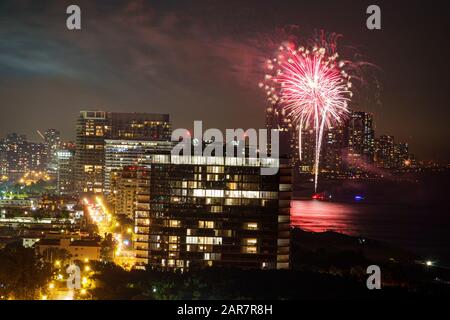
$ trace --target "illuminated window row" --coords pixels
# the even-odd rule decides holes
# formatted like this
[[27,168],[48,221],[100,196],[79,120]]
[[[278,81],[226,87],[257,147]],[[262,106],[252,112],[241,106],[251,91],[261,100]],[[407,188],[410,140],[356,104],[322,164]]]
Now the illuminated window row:
[[271,167],[277,167],[279,164],[279,160],[270,158],[261,158],[233,157],[212,157],[200,156],[160,155],[152,155],[152,163],[169,164],[182,164],[205,165],[216,165],[239,166],[251,166],[256,167],[260,166]]
[[187,244],[191,244],[218,245],[222,245],[222,238],[220,237],[201,237],[191,236],[187,236],[186,238],[186,242]]
[[263,198],[266,199],[277,199],[278,196],[278,192],[262,191],[256,191],[234,190],[220,190],[208,189],[193,189],[193,197],[217,197],[224,198],[222,197],[233,198],[238,198],[259,199]]

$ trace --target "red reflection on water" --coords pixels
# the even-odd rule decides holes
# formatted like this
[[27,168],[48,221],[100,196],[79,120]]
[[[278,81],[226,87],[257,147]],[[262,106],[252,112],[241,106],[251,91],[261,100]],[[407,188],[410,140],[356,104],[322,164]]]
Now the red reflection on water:
[[306,230],[316,232],[321,232],[331,230],[348,234],[358,234],[360,230],[355,230],[355,227],[352,221],[356,212],[354,208],[347,204],[329,202],[313,200],[299,200],[291,202],[291,225]]

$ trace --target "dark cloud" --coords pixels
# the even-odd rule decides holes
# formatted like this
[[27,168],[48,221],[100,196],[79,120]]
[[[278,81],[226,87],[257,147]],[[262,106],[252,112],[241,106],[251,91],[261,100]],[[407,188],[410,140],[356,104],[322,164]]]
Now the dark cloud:
[[[410,141],[414,151],[426,157],[449,159],[448,129],[444,119],[448,118],[448,91],[442,82],[445,78],[433,78],[429,70],[437,65],[430,57],[436,46],[432,43],[422,46],[414,41],[429,40],[426,35],[437,41],[448,22],[426,16],[422,21],[439,26],[436,32],[433,26],[410,24],[424,14],[435,13],[445,18],[443,11],[438,9],[424,9],[422,2],[406,6],[383,3],[383,31],[376,33],[365,30],[365,2],[354,4],[325,1],[304,3],[285,1],[175,1],[171,0],[157,1],[47,1],[5,0],[0,5],[0,100],[1,104],[0,135],[14,130],[33,136],[35,130],[53,127],[61,129],[67,139],[73,137],[75,120],[79,109],[105,109],[114,111],[169,112],[176,127],[191,127],[193,120],[204,120],[207,127],[262,127],[264,122],[264,98],[256,85],[261,76],[261,64],[281,38],[279,30],[288,25],[301,25],[300,31],[308,35],[317,27],[343,33],[345,42],[355,46],[383,70],[380,80],[384,88],[382,98],[383,106],[365,105],[360,108],[375,112],[378,133],[392,133],[400,139]],[[82,31],[68,31],[65,27],[65,7],[76,2],[82,9]],[[430,105],[445,116],[438,119],[430,114]],[[432,148],[429,141],[436,141]]]

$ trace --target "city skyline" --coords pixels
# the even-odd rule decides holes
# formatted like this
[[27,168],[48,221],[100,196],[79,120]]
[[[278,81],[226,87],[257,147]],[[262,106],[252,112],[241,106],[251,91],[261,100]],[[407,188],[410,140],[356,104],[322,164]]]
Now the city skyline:
[[[381,31],[370,31],[365,28],[365,4],[348,6],[332,4],[325,1],[317,5],[299,4],[303,10],[293,10],[286,4],[277,5],[278,19],[270,16],[271,3],[258,4],[254,2],[209,5],[199,3],[189,8],[182,4],[175,6],[161,2],[132,1],[125,5],[112,4],[101,8],[81,0],[83,28],[79,33],[71,33],[64,28],[65,4],[46,3],[30,7],[26,1],[16,4],[7,1],[2,4],[2,14],[11,13],[4,19],[5,31],[15,31],[16,39],[3,43],[4,54],[0,58],[0,68],[3,73],[0,90],[4,110],[10,117],[0,119],[0,136],[10,132],[20,132],[37,141],[36,129],[55,128],[60,130],[64,139],[74,140],[74,118],[79,110],[107,109],[112,111],[170,113],[173,118],[173,127],[191,127],[194,120],[202,120],[210,127],[251,127],[260,128],[264,126],[264,99],[257,87],[261,58],[271,54],[270,42],[280,29],[291,23],[299,24],[300,32],[308,35],[316,28],[343,33],[342,43],[347,46],[355,45],[373,63],[380,69],[379,82],[383,89],[379,103],[353,106],[356,110],[373,112],[378,133],[392,135],[402,141],[407,141],[418,158],[448,162],[450,153],[445,120],[448,116],[448,93],[444,76],[434,73],[440,62],[442,42],[416,46],[422,41],[439,38],[449,20],[445,20],[445,10],[422,8],[417,2],[410,5],[379,2],[383,15],[383,26]],[[439,15],[436,22],[441,26],[418,26],[412,22],[423,10],[430,10]],[[233,10],[239,6],[241,14],[236,16]],[[258,6],[257,14],[250,9]],[[109,42],[120,49],[113,50]],[[348,12],[351,18],[343,21]],[[405,33],[414,33],[415,39]],[[440,50],[432,50],[438,44]],[[190,63],[182,63],[187,57]],[[122,60],[128,63],[118,65]]]
[[[168,114],[118,113],[102,110],[104,111],[79,111],[80,117],[84,118],[89,112],[93,118],[99,117],[108,127],[102,140],[111,139],[124,142],[134,140],[143,142],[160,141],[170,141],[171,116]],[[402,141],[391,134],[380,134],[375,130],[376,124],[373,120],[373,113],[350,109],[350,113],[341,126],[330,128],[324,132],[328,135],[323,137],[324,145],[332,144],[333,152],[350,148],[347,152],[351,150],[352,138],[351,127],[355,126],[353,118],[368,117],[368,124],[364,121],[357,126],[363,126],[357,130],[354,139],[365,139],[357,142],[361,149],[354,152],[363,156],[372,163],[375,159],[378,140],[388,137],[397,145],[405,145],[407,155],[413,157],[404,159],[418,161],[427,162],[427,159],[417,158],[415,152],[409,148],[409,141]],[[295,146],[297,142],[295,136],[292,136],[290,119],[274,115],[278,113],[277,108],[267,107],[265,128],[280,130],[280,152],[296,160],[295,167],[304,164],[310,165],[310,155],[306,154],[304,161],[298,161],[299,154]],[[52,148],[58,152],[56,145],[51,147],[51,142],[47,141],[46,135],[53,132],[57,132],[58,148],[61,144],[61,150],[65,149],[62,144],[71,143],[75,148],[78,138],[68,141],[60,141],[60,132],[56,129],[50,128],[45,131],[45,136],[37,129],[38,135],[41,141],[30,140],[26,135],[19,132],[11,132],[4,136],[0,136],[0,142],[5,143],[4,148],[8,143],[8,139],[18,139],[20,143],[25,143],[24,147],[30,149],[34,146],[44,148],[43,152],[48,161],[41,161],[42,164],[51,165],[51,158],[56,156],[56,152],[51,153],[48,148]],[[125,124],[126,119],[136,121],[140,119],[153,119],[153,117],[166,121],[162,127],[156,130],[152,129],[137,129]],[[326,165],[331,164],[325,159],[329,156],[327,148],[322,156]],[[76,132],[80,130],[80,119],[79,117]],[[165,136],[155,139],[160,134],[160,129]],[[122,129],[112,129],[118,125],[122,126]],[[302,147],[308,149],[308,142]],[[157,136],[150,136],[156,132]],[[82,145],[86,142],[77,142]],[[128,133],[127,128],[131,130]],[[304,134],[308,133],[307,129]]]
[[450,187],[449,83],[448,38],[450,19],[448,5],[421,0],[376,1],[332,0],[305,1],[253,0],[0,0],[0,295],[0,300],[109,300],[150,301],[175,300],[174,304],[157,304],[166,316],[262,316],[299,313],[301,305],[296,302],[280,308],[290,300],[323,301],[358,299],[380,302],[405,299],[438,301],[450,295],[450,201],[446,201]]

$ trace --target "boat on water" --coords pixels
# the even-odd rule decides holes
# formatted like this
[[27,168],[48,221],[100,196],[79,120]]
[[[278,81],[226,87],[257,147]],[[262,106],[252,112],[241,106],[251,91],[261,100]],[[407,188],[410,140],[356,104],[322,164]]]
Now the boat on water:
[[352,198],[348,199],[337,199],[335,198],[330,194],[326,192],[322,192],[318,193],[313,193],[311,197],[313,199],[311,200],[326,201],[330,201],[347,202],[351,201],[350,199],[351,199],[355,202],[361,202],[365,200],[365,196],[361,195],[358,194],[353,196]]
[[323,192],[319,193],[315,193],[312,195],[312,199],[314,200],[325,201],[330,201],[332,198],[332,196],[328,194],[324,193],[326,192]]

